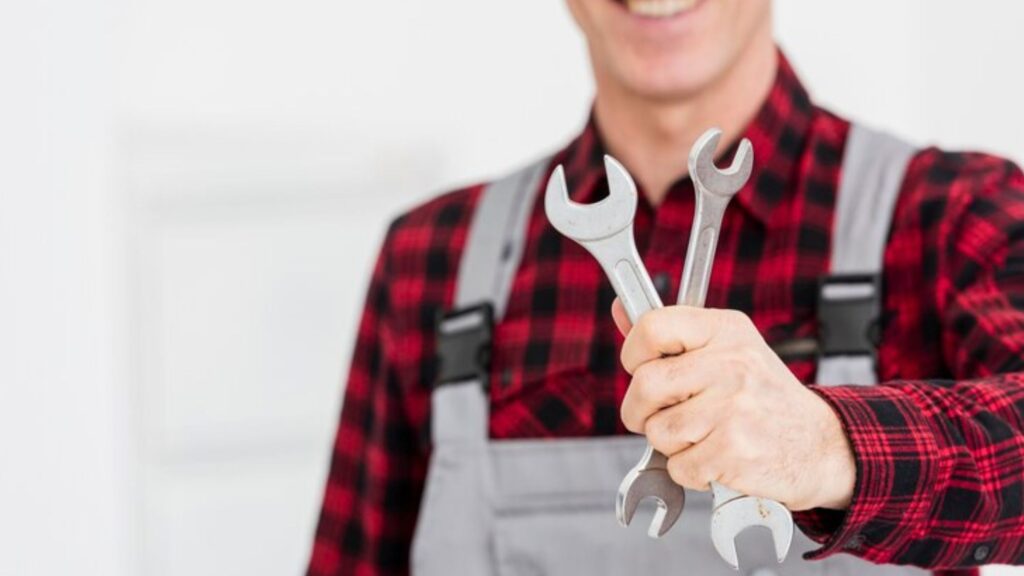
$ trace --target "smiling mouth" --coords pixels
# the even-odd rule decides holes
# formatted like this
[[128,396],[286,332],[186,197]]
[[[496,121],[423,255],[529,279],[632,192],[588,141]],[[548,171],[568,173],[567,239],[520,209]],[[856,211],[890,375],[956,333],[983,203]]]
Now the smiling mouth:
[[614,0],[618,3],[625,6],[630,12],[636,15],[652,18],[669,18],[693,8],[700,0]]

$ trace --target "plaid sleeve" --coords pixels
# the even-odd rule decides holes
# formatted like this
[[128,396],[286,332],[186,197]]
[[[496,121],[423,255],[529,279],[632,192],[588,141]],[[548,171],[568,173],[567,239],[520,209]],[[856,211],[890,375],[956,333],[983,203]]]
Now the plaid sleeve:
[[402,396],[395,371],[394,342],[389,320],[393,307],[389,294],[390,264],[389,251],[396,226],[392,226],[376,264],[359,326],[320,514],[307,574],[313,576],[365,575],[369,576],[407,574],[409,549],[425,475],[426,457],[417,443],[416,427],[406,416],[400,403]]
[[923,185],[949,185],[945,214],[935,217],[935,301],[941,317],[941,348],[953,380],[901,380],[874,387],[813,387],[838,413],[854,451],[858,474],[851,506],[846,512],[815,510],[795,515],[802,529],[824,546],[808,556],[817,558],[844,551],[877,563],[911,564],[931,568],[968,568],[984,564],[1024,564],[1024,178],[1013,164],[977,154],[958,162],[983,164],[976,178],[955,180],[946,168],[929,173]]

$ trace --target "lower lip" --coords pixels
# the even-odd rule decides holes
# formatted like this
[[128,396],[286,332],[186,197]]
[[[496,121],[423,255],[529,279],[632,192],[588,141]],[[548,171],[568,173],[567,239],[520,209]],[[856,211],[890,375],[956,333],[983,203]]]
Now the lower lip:
[[697,14],[701,12],[701,8],[707,3],[707,0],[698,0],[694,5],[671,16],[649,16],[635,13],[630,10],[626,4],[626,0],[611,0],[614,5],[624,14],[639,25],[649,27],[672,27],[680,25],[694,18]]

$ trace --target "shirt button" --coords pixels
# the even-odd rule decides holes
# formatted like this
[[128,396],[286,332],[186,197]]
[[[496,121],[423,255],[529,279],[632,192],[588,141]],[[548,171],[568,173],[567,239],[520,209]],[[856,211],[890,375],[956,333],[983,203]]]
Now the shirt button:
[[654,287],[659,294],[664,300],[669,288],[669,277],[667,273],[662,272],[655,275],[653,278]]
[[974,551],[973,556],[974,560],[978,562],[983,562],[989,555],[991,551],[990,547],[986,545],[979,545]]
[[855,551],[861,549],[864,543],[864,536],[860,534],[855,534],[845,543],[843,547],[847,550]]

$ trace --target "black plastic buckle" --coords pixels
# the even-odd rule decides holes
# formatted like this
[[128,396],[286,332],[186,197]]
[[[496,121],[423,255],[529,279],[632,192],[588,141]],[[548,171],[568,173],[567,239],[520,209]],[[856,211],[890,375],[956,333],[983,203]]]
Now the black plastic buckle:
[[879,321],[881,314],[881,284],[879,275],[869,274],[833,275],[822,278],[819,285],[818,310],[819,334],[819,354],[823,356],[875,356],[880,338]]
[[435,387],[467,381],[480,381],[486,388],[489,374],[494,312],[490,302],[479,305],[457,309],[440,315],[436,329],[436,349],[440,367]]

